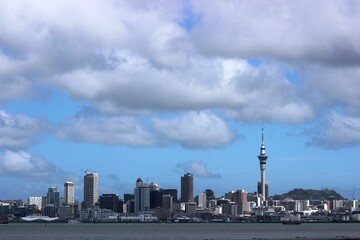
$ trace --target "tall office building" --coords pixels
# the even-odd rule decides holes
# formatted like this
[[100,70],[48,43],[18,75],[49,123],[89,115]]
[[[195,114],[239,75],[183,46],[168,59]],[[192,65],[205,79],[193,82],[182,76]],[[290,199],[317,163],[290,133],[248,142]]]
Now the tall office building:
[[160,188],[158,184],[154,182],[152,182],[149,184],[150,192],[153,191],[160,191]]
[[181,178],[181,202],[192,202],[194,197],[193,191],[194,193],[193,179],[193,175],[189,173],[187,173],[183,175]]
[[161,207],[162,203],[162,196],[161,194],[159,185],[154,182],[152,182],[149,184],[150,196],[150,208],[156,208]]
[[265,150],[264,137],[264,128],[262,128],[262,143],[260,149],[260,153],[258,156],[258,157],[260,164],[261,179],[260,184],[260,190],[262,190],[258,193],[261,194],[262,201],[265,201],[266,199],[266,188],[265,175],[266,161],[268,157],[266,154]]
[[64,185],[64,205],[74,205],[75,199],[75,190],[74,183],[72,182],[67,181]]
[[58,189],[56,187],[52,187],[48,189],[47,196],[47,200],[46,204],[48,205],[52,205],[56,208],[58,208],[60,204],[60,197]]
[[113,211],[114,212],[120,212],[120,205],[119,196],[116,194],[102,194],[99,199],[100,207],[102,209],[108,209]]
[[207,206],[206,207],[207,200],[207,196],[205,192],[201,192],[198,197],[198,208],[202,210],[204,210]]
[[134,189],[135,207],[135,213],[140,213],[138,212],[146,211],[150,209],[150,190],[148,184],[144,184],[143,182],[139,177],[138,180],[136,182],[136,188]]
[[84,207],[87,208],[92,208],[98,200],[98,173],[86,172],[85,171],[84,182]]

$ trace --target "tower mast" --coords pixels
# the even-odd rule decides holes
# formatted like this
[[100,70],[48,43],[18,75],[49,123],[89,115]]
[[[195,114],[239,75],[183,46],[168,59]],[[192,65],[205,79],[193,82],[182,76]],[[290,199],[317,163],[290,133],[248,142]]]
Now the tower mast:
[[258,157],[260,164],[261,182],[260,181],[261,191],[262,201],[264,201],[266,200],[265,183],[266,185],[265,176],[266,161],[268,157],[265,150],[266,150],[264,142],[264,129],[262,126],[262,143],[260,149],[260,153],[258,156]]

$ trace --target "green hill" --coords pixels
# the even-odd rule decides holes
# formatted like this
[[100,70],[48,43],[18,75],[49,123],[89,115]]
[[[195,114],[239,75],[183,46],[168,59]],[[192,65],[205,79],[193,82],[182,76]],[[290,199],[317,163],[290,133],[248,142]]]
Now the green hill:
[[345,199],[340,194],[333,190],[325,189],[321,190],[305,189],[298,188],[293,190],[292,190],[287,193],[279,195],[275,195],[271,197],[272,199],[277,200],[282,200],[287,198],[291,198],[295,200],[321,200],[334,199],[338,200]]

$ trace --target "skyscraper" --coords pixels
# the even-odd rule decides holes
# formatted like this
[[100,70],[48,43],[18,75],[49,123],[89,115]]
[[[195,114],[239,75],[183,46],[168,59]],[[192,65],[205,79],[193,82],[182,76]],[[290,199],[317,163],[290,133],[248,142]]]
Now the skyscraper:
[[193,191],[194,193],[193,179],[193,175],[189,173],[187,173],[182,176],[181,179],[181,202],[192,202],[194,197],[192,196],[194,196]]
[[260,167],[261,177],[260,186],[261,192],[258,193],[261,194],[262,201],[265,201],[266,199],[266,188],[265,183],[266,185],[265,179],[265,175],[266,161],[268,157],[266,154],[265,150],[264,137],[264,128],[262,128],[262,143],[260,149],[260,153],[258,156],[259,161],[260,163]]
[[52,187],[48,189],[47,196],[47,205],[52,205],[56,208],[58,208],[60,203],[60,198],[58,189],[56,187]]
[[161,194],[159,185],[154,182],[152,182],[149,184],[150,196],[150,208],[156,208],[161,207],[162,203],[162,194]]
[[72,182],[67,181],[64,185],[64,205],[74,205],[75,199],[75,192],[74,183]]
[[98,173],[86,172],[85,171],[84,182],[84,206],[85,208],[89,208],[93,207],[98,200]]
[[139,177],[138,180],[136,182],[136,186],[134,190],[135,206],[135,213],[137,213],[151,209],[150,208],[150,191],[149,186],[148,184],[144,184],[142,180]]

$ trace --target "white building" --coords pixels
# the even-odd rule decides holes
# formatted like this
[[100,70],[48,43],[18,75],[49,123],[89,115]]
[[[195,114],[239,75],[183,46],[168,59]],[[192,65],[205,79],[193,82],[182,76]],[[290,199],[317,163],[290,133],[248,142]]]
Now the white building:
[[67,205],[74,205],[75,199],[75,189],[74,184],[75,183],[67,181],[69,182],[65,182],[64,187],[64,204]]
[[35,205],[37,206],[39,210],[41,210],[43,206],[42,205],[42,197],[29,197],[28,200],[28,204],[31,205]]
[[203,210],[206,208],[207,198],[207,197],[205,192],[201,192],[198,197],[198,209]]

